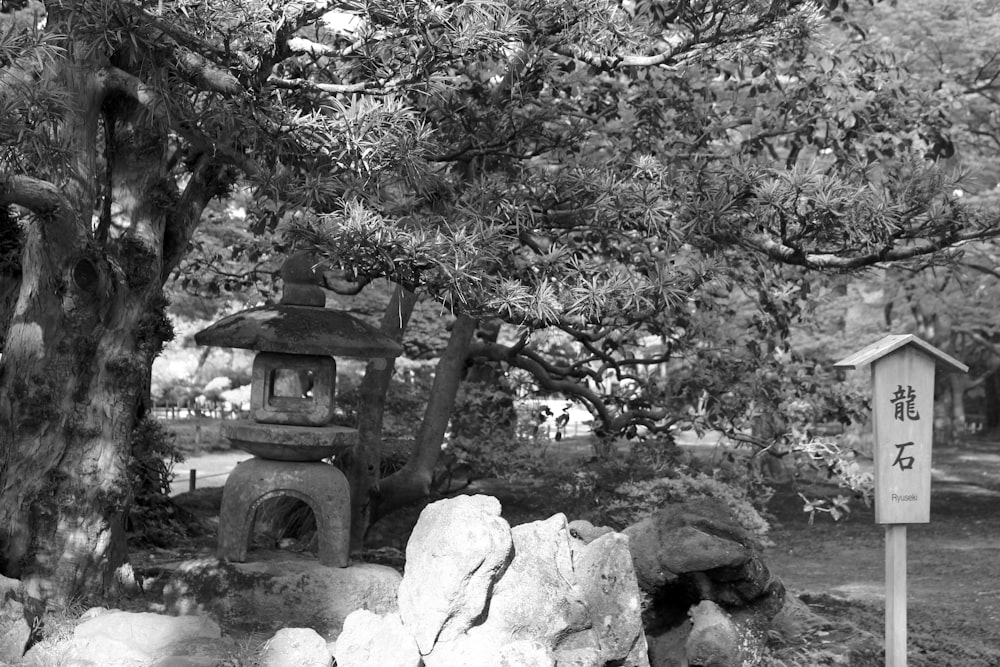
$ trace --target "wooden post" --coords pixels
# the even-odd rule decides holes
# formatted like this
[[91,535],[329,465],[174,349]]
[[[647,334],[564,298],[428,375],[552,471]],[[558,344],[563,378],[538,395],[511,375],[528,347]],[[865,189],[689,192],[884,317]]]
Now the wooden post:
[[907,626],[907,574],[906,551],[906,525],[890,524],[885,527],[885,544],[886,610],[885,615],[886,667],[906,667]]
[[907,627],[906,524],[929,522],[934,407],[933,402],[935,364],[960,372],[967,372],[967,366],[913,335],[890,335],[835,364],[839,368],[855,368],[872,364],[872,401],[874,441],[875,520],[886,526],[885,563],[886,593],[885,631],[886,667],[906,667]]
[[195,491],[196,487],[196,476],[197,474],[195,469],[191,469],[189,473],[189,491],[191,492]]

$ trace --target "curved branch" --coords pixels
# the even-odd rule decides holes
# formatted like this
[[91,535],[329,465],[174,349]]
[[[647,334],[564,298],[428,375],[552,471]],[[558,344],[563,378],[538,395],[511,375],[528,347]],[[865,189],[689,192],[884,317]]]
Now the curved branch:
[[841,255],[833,253],[810,253],[784,244],[764,235],[751,236],[742,240],[742,244],[782,263],[801,266],[812,269],[836,269],[843,270],[867,267],[883,262],[900,261],[932,254],[945,249],[958,247],[965,242],[988,239],[1000,235],[1000,229],[990,225],[990,228],[944,236],[937,239],[912,239],[907,246],[886,248],[879,251],[852,255]]
[[691,50],[698,42],[690,35],[675,34],[672,40],[668,38],[670,44],[669,48],[658,53],[646,55],[603,55],[590,51],[576,51],[567,46],[560,46],[553,49],[556,54],[579,60],[599,70],[607,72],[622,68],[660,67],[665,66],[669,67],[678,64],[678,56]]
[[163,114],[159,95],[151,88],[147,86],[137,77],[125,71],[113,66],[106,66],[99,71],[97,75],[103,94],[116,93],[129,98],[156,115],[159,120],[166,120],[165,114]]
[[530,373],[541,388],[566,395],[581,401],[600,425],[595,431],[609,434],[622,432],[630,425],[643,426],[652,433],[666,432],[676,423],[678,419],[665,420],[669,412],[665,408],[642,410],[632,410],[616,415],[609,408],[604,396],[579,381],[585,376],[591,376],[592,372],[582,373],[576,372],[576,379],[569,379],[570,373],[563,374],[546,362],[536,353],[496,343],[478,343],[470,346],[468,357],[502,362]]
[[242,91],[243,87],[237,78],[225,68],[224,63],[232,63],[253,71],[255,61],[244,52],[220,46],[180,27],[176,24],[161,19],[149,13],[140,7],[127,3],[121,3],[121,7],[151,33],[145,36],[173,61],[182,77],[197,88],[231,96]]
[[179,70],[192,85],[201,90],[216,92],[225,95],[236,95],[244,89],[236,77],[215,63],[183,46],[178,45],[175,49],[174,56]]
[[512,348],[498,343],[479,343],[470,346],[468,358],[481,358],[493,361],[500,361],[529,372],[543,389],[564,393],[578,398],[586,403],[591,413],[606,426],[612,425],[614,419],[600,395],[594,391],[574,380],[559,379],[552,374],[551,370],[539,357],[529,358],[523,350],[519,353],[514,353]]
[[59,188],[47,181],[21,175],[15,175],[4,179],[0,177],[0,205],[12,204],[23,207],[35,213],[51,213],[64,206],[65,202]]
[[203,154],[198,159],[192,171],[192,175],[175,205],[167,217],[167,223],[164,232],[162,268],[160,277],[161,283],[165,283],[187,251],[187,247],[199,222],[204,209],[219,190],[218,184],[224,175],[226,168],[215,161],[208,154]]
[[403,87],[406,82],[400,79],[395,79],[382,82],[366,81],[350,84],[337,84],[319,83],[307,79],[270,76],[267,82],[276,88],[292,90],[301,90],[319,92],[330,94],[348,94],[352,93],[385,94]]

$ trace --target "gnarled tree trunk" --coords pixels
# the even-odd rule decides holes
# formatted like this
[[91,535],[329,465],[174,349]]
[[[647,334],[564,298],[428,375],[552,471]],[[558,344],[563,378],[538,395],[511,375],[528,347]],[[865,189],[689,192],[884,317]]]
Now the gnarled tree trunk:
[[[123,523],[131,498],[126,471],[132,432],[144,402],[149,368],[171,328],[165,317],[162,284],[182,252],[209,197],[206,162],[180,195],[166,170],[166,134],[116,88],[113,68],[99,67],[83,54],[66,64],[61,74],[72,94],[61,128],[68,144],[69,166],[45,181],[22,178],[0,188],[0,204],[16,203],[25,209],[20,285],[11,310],[0,363],[0,574],[21,578],[32,596],[56,603],[109,588],[127,561]],[[109,217],[94,221],[101,195],[118,203],[115,231]],[[53,11],[48,20],[56,22],[63,18]]]

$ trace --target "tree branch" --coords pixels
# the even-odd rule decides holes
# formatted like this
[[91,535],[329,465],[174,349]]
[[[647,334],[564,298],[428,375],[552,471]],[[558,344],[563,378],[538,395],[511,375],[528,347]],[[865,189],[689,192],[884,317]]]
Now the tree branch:
[[117,93],[134,101],[151,112],[160,120],[167,120],[162,111],[161,101],[156,91],[147,86],[137,77],[116,67],[106,66],[99,71],[97,76],[104,94]]
[[65,202],[60,190],[54,184],[43,180],[21,175],[14,175],[5,179],[0,176],[0,205],[15,204],[38,214],[51,213],[64,206]]
[[242,91],[243,87],[235,76],[208,59],[178,44],[175,49],[174,56],[179,70],[187,79],[190,83],[201,90],[216,92],[225,95],[235,95]]
[[667,38],[669,48],[658,53],[646,55],[603,55],[590,51],[577,51],[568,46],[557,46],[552,50],[557,54],[582,61],[602,71],[607,72],[622,68],[631,68],[671,66],[678,63],[672,63],[680,54],[688,52],[696,45],[697,41],[692,35],[676,34]]
[[587,404],[592,414],[607,426],[613,422],[613,418],[601,396],[576,380],[557,379],[539,358],[530,358],[522,352],[516,355],[510,347],[497,343],[481,343],[470,346],[469,357],[502,362],[530,373],[542,388],[551,391],[560,392],[579,398]]
[[187,251],[187,246],[195,231],[205,207],[218,192],[218,181],[222,176],[225,168],[207,154],[203,154],[198,159],[192,170],[191,177],[175,205],[168,215],[164,232],[164,243],[161,276],[161,283],[165,283]]
[[394,79],[381,82],[366,81],[350,84],[337,84],[319,83],[307,79],[272,76],[267,79],[269,84],[277,88],[293,90],[303,90],[334,94],[364,93],[369,94],[387,94],[391,91],[401,89],[407,82],[401,79]]
[[844,270],[866,267],[882,262],[900,261],[931,254],[947,248],[956,247],[965,242],[987,239],[1000,235],[1000,229],[990,228],[956,234],[932,240],[922,239],[911,239],[907,246],[886,248],[879,251],[852,255],[844,255],[832,253],[810,253],[784,244],[764,235],[750,236],[742,240],[742,244],[782,263],[801,266],[813,269],[837,269]]

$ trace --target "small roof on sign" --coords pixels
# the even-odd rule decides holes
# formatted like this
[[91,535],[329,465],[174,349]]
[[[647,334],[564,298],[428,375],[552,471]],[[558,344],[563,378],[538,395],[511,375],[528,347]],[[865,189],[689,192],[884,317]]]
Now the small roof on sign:
[[939,364],[950,370],[964,373],[968,371],[968,366],[950,356],[929,343],[912,334],[892,334],[854,353],[834,364],[834,368],[847,368],[856,369],[870,364],[908,345],[913,345],[921,351],[931,357]]

